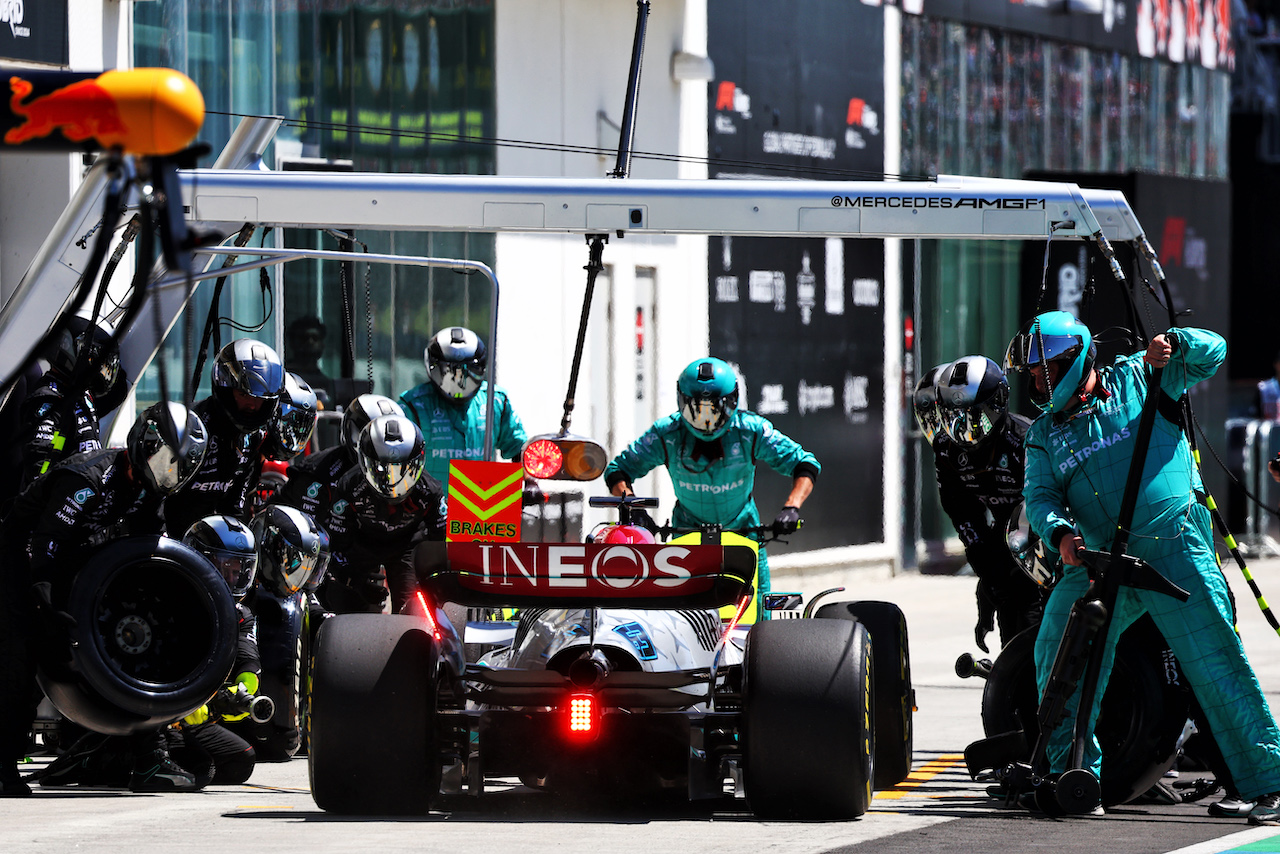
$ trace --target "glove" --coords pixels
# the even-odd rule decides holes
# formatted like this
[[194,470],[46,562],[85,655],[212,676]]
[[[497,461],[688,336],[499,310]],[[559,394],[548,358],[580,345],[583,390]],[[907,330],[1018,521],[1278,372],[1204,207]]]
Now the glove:
[[976,595],[978,611],[978,621],[975,627],[975,641],[978,647],[984,652],[990,652],[984,638],[993,630],[996,610],[996,604],[990,593],[983,582],[979,581],[976,588]]
[[632,507],[630,510],[630,524],[648,529],[650,531],[655,533],[659,530],[659,526],[646,510],[640,507]]
[[800,526],[800,511],[798,507],[788,506],[783,507],[776,516],[772,524],[773,533],[777,536],[794,533]]
[[531,479],[525,479],[522,491],[522,506],[537,506],[542,505],[546,502],[546,498],[537,482]]
[[182,726],[194,728],[202,725],[208,722],[210,718],[210,712],[208,704],[201,706],[181,720]]
[[383,576],[379,574],[373,574],[352,580],[352,585],[356,592],[370,605],[382,606],[389,595],[389,591],[383,583]]

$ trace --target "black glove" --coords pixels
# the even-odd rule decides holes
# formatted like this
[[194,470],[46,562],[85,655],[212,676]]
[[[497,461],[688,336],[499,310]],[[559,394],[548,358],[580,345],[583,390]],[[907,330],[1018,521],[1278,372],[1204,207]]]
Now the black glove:
[[545,504],[546,498],[538,483],[530,478],[524,481],[522,492],[522,506],[539,506]]
[[800,526],[800,511],[798,507],[788,505],[783,507],[776,516],[772,524],[773,533],[777,536],[794,533]]
[[630,520],[629,524],[645,528],[652,532],[658,532],[659,526],[646,510],[640,507],[633,507],[630,510]]
[[369,605],[382,606],[389,595],[389,591],[383,583],[383,576],[379,573],[352,578],[351,585],[354,589]]
[[990,652],[984,638],[993,630],[996,611],[996,602],[981,579],[976,586],[976,595],[978,611],[978,621],[975,627],[975,641],[978,647],[984,652]]

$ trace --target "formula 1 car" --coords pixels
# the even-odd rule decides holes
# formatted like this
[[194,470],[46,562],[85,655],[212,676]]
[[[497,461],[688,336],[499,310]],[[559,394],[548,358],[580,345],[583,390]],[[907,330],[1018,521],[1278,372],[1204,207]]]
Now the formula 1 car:
[[[709,531],[695,544],[626,537],[581,544],[424,543],[415,553],[422,587],[410,615],[340,615],[326,621],[317,637],[311,702],[309,767],[314,801],[326,811],[350,814],[425,814],[442,793],[480,794],[494,778],[517,778],[528,786],[568,796],[605,791],[637,796],[680,793],[692,800],[744,797],[759,817],[849,819],[865,813],[874,789],[902,781],[910,769],[912,696],[904,619],[889,603],[832,602],[810,619],[800,618],[798,595],[780,594],[769,604],[796,619],[770,619],[745,628],[737,622],[752,597],[757,555],[745,539]],[[465,646],[443,603],[479,609],[520,608],[518,620],[469,623]],[[734,617],[723,622],[716,609],[734,604]],[[362,738],[372,727],[386,735],[378,740]]]

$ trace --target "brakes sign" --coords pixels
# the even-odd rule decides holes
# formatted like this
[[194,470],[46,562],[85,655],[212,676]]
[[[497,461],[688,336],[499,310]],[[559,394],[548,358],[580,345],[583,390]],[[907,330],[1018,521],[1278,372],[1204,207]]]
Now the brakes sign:
[[469,590],[514,597],[571,595],[575,597],[655,597],[696,594],[709,590],[721,570],[722,550],[719,546],[524,543],[508,545],[451,543],[449,547],[449,567],[458,573],[458,584]]
[[518,463],[452,460],[450,464],[448,513],[446,539],[451,542],[484,541],[515,541],[520,540],[523,478],[523,467]]

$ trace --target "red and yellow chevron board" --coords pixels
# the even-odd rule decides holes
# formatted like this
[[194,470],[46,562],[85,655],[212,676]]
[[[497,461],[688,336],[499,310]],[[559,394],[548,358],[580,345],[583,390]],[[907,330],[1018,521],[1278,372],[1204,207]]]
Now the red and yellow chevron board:
[[521,536],[522,496],[524,472],[522,464],[484,461],[453,460],[450,464],[446,542],[518,542]]

